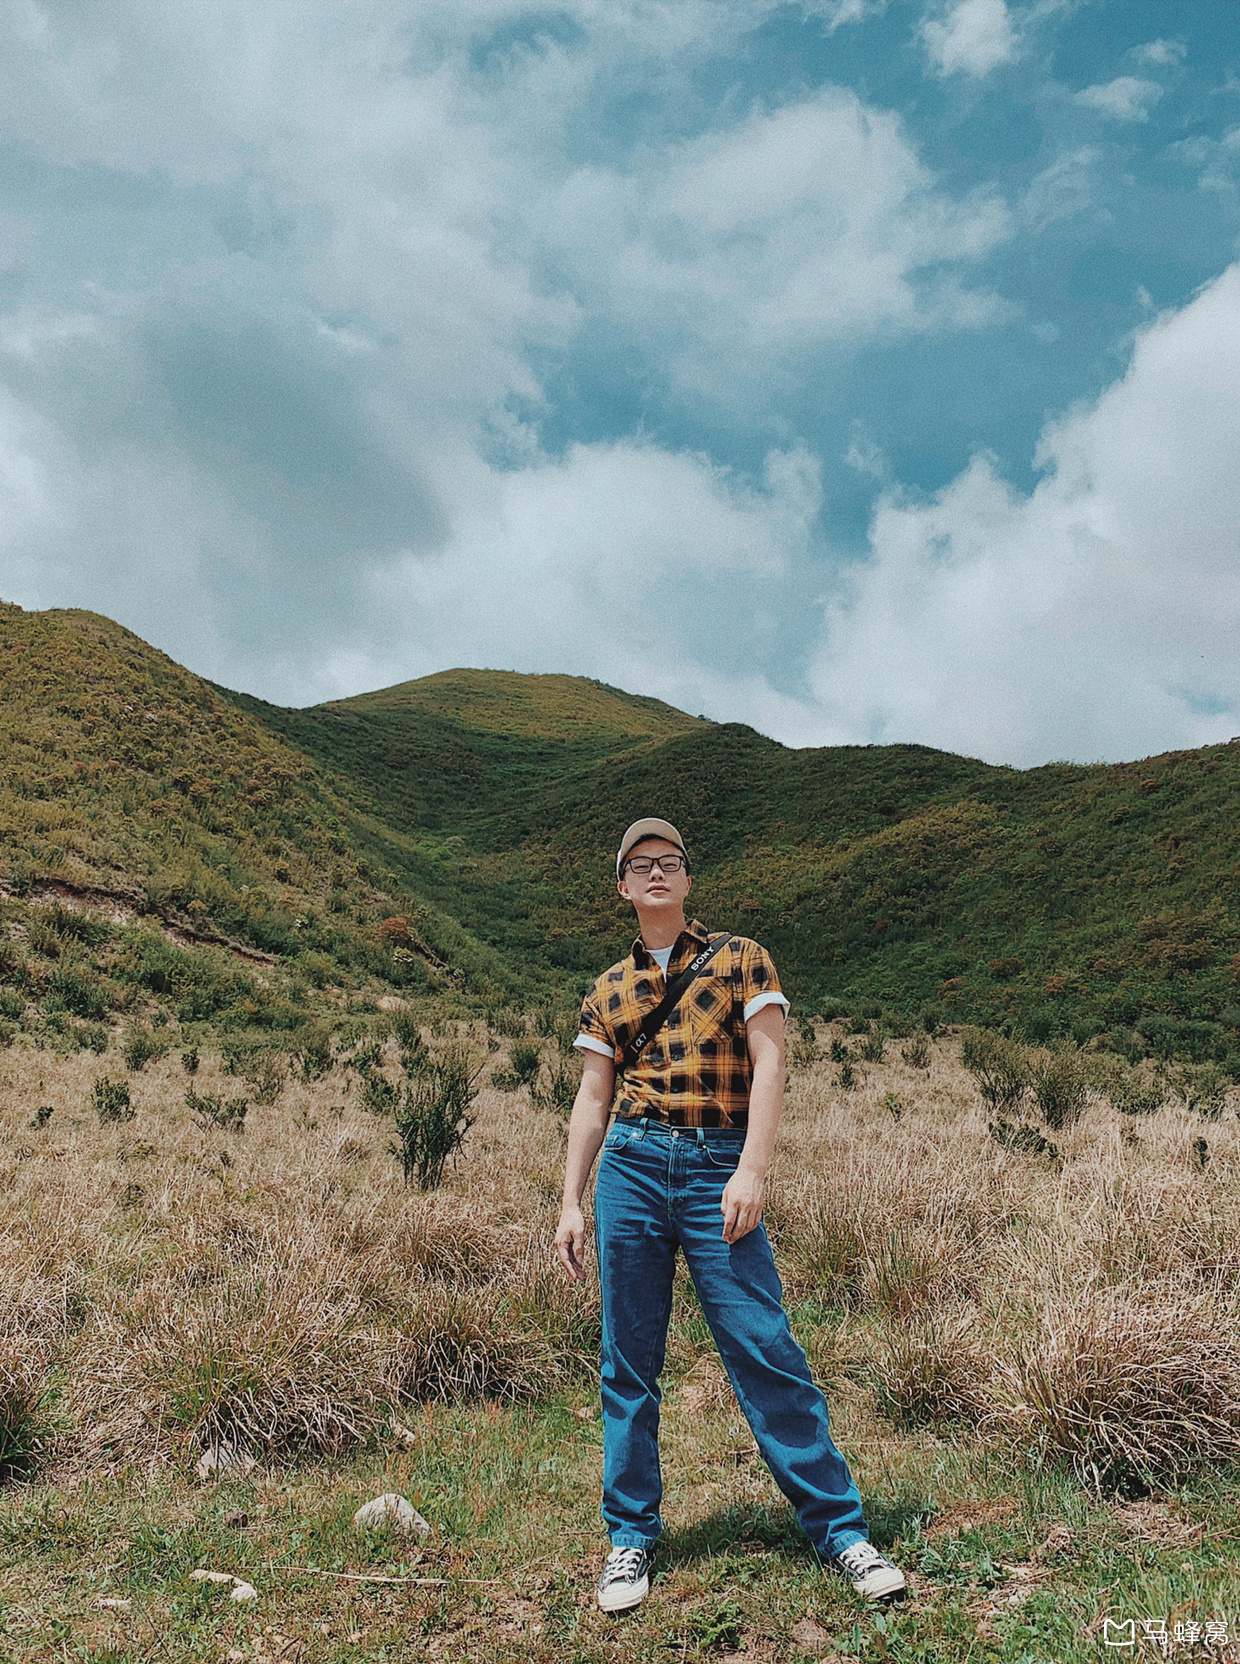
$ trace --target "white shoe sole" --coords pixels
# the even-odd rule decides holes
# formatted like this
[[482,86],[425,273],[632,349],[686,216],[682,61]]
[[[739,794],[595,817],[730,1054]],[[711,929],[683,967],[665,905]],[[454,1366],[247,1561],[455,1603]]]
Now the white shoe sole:
[[601,1611],[608,1613],[615,1613],[630,1610],[640,1604],[646,1597],[649,1591],[649,1577],[644,1577],[635,1584],[619,1586],[596,1592],[597,1603]]
[[906,1591],[907,1585],[904,1574],[897,1568],[875,1570],[853,1584],[854,1589],[865,1598],[873,1600],[883,1600]]

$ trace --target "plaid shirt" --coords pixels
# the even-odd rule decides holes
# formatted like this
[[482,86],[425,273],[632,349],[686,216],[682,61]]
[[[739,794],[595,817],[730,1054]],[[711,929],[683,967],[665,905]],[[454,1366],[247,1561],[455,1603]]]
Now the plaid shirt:
[[[626,1118],[648,1117],[678,1127],[746,1128],[752,1073],[745,1026],[748,1017],[767,1004],[787,1005],[774,964],[765,949],[750,939],[737,937],[719,951],[688,988],[679,1005],[638,1058],[618,1073],[616,1115]],[[629,1043],[644,1019],[661,1002],[667,986],[716,935],[696,920],[677,938],[665,976],[638,936],[628,957],[602,974],[588,992],[582,1008],[577,1046],[612,1057]]]

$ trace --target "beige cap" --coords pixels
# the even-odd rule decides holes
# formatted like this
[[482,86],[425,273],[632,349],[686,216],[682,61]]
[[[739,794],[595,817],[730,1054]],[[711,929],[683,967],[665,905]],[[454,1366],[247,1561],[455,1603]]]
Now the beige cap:
[[634,846],[645,838],[658,837],[677,845],[688,860],[683,840],[677,829],[668,821],[657,818],[644,818],[632,823],[623,835],[616,860],[617,878],[621,876],[625,858]]

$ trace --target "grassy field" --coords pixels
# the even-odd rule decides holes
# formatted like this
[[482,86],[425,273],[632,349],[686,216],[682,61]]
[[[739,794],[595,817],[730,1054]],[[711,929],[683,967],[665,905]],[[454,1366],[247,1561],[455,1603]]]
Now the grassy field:
[[[484,1086],[515,1041],[445,1018],[423,1035],[431,1054],[464,1046],[481,1072],[475,1124],[439,1192],[406,1191],[392,1153],[393,1122],[363,1108],[366,1074],[400,1082],[396,1042],[376,1029],[379,1057],[337,1056],[321,1076],[241,1081],[205,1050],[192,1077],[174,1053],[127,1073],[112,1053],[59,1055],[21,1041],[0,1053],[0,1417],[7,1482],[0,1494],[0,1657],[35,1659],[507,1660],[878,1659],[1057,1661],[1152,1655],[1103,1646],[1105,1619],[1165,1620],[1171,1656],[1236,1659],[1240,1627],[1240,1337],[1240,1139],[1231,1103],[1210,1121],[1182,1105],[1135,1117],[1096,1096],[1073,1125],[1040,1130],[1026,1101],[997,1141],[955,1035],[876,1044],[835,1024],[800,1042],[769,1214],[793,1320],[832,1403],[837,1437],[858,1471],[875,1536],[914,1573],[911,1599],[878,1616],[822,1578],[736,1412],[688,1283],[679,1283],[663,1408],[668,1530],[651,1599],[630,1619],[603,1620],[590,1601],[601,1550],[595,1293],[567,1288],[550,1264],[564,1124],[527,1091]],[[424,1544],[351,1529],[358,1503],[387,1490],[407,1495],[433,1527]],[[255,1466],[201,1480],[194,1463],[222,1439]],[[198,1568],[238,1574],[258,1591],[251,1603],[189,1576]],[[98,1079],[124,1080],[130,1105],[101,1121]],[[248,1101],[241,1129],[226,1130],[202,1105]],[[824,1054],[848,1050],[854,1086]]]

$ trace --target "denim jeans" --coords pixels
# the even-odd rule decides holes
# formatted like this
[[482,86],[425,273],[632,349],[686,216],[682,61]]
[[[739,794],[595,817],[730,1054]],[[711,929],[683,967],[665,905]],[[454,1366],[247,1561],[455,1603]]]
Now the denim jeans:
[[676,1254],[682,1248],[705,1316],[759,1450],[813,1545],[822,1553],[835,1553],[868,1536],[858,1489],[829,1432],[827,1404],[789,1327],[769,1240],[763,1225],[730,1246],[722,1240],[721,1194],[742,1153],[744,1132],[678,1129],[644,1121],[614,1121],[606,1136],[596,1183],[595,1214],[602,1299],[603,1514],[613,1546],[650,1547],[661,1533],[662,1484],[658,1452],[660,1391]]

